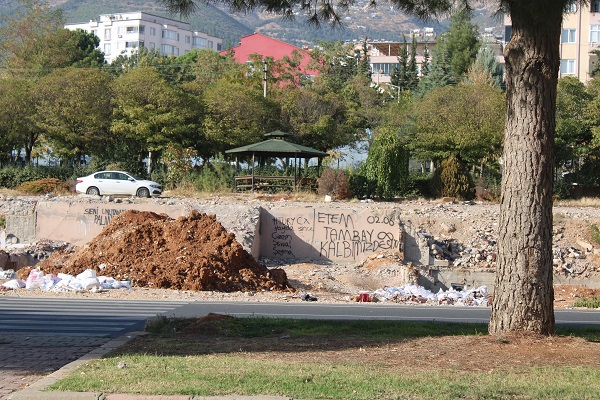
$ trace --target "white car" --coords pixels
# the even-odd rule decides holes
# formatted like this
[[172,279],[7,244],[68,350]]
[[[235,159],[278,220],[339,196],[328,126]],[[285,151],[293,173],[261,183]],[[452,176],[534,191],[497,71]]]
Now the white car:
[[76,192],[91,195],[125,195],[143,197],[159,196],[162,192],[162,186],[156,182],[138,179],[129,173],[120,171],[101,171],[84,177],[77,177]]

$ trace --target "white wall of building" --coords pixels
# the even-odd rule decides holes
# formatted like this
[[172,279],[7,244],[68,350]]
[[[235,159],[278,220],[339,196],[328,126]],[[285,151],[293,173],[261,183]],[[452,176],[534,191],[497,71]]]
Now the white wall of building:
[[100,40],[99,49],[104,52],[106,62],[110,63],[118,56],[122,54],[130,56],[141,47],[145,47],[151,50],[159,50],[162,54],[177,56],[182,55],[193,49],[208,49],[220,52],[222,45],[222,39],[197,31],[192,31],[188,23],[154,15],[143,12],[126,12],[100,15],[99,20],[92,20],[86,23],[69,24],[64,27],[71,30],[81,29],[95,34]]

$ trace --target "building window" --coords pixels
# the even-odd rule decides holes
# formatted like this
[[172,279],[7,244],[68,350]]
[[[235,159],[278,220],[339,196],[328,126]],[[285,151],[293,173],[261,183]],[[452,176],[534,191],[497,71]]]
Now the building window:
[[140,25],[138,28],[138,32],[141,34],[145,34],[145,27],[144,25]]
[[562,32],[562,43],[576,43],[576,29],[563,29]]
[[126,28],[126,33],[129,34],[133,34],[138,32],[138,31],[137,27],[133,26],[129,26],[127,27]]
[[164,44],[161,47],[161,51],[163,54],[170,55],[178,56],[179,54],[179,50],[176,46]]
[[599,43],[600,41],[600,25],[591,25],[590,28],[590,43]]
[[152,27],[150,27],[150,35],[152,36],[156,36],[156,28]]
[[185,38],[185,42],[186,44],[190,44],[191,43],[191,39],[190,36],[186,35]]
[[125,47],[128,48],[138,48],[140,44],[138,41],[131,41],[129,42],[125,42]]
[[573,3],[567,6],[567,12],[570,13],[576,13],[577,11],[577,4],[578,3],[574,2]]
[[561,75],[574,75],[575,73],[575,60],[571,59],[563,59],[565,60],[561,60],[561,65],[560,69]]
[[196,46],[203,48],[206,48],[207,46],[207,39],[199,37],[194,37],[193,40],[193,45]]
[[162,38],[165,39],[174,40],[179,41],[179,34],[173,30],[163,29],[162,32]]
[[376,63],[372,64],[372,72],[375,74],[388,75],[392,72],[393,68],[397,68],[399,67],[399,63]]
[[209,49],[213,49],[213,43],[212,41],[208,41],[208,47]]
[[98,37],[98,31],[94,29],[92,31],[91,29],[91,34],[97,37]]
[[111,40],[111,29],[109,28],[105,28],[104,33],[104,40]]
[[111,53],[111,44],[109,43],[105,44],[104,45],[104,54],[106,55],[110,55]]
[[597,1],[591,1],[591,11],[592,13],[596,13],[600,12],[600,1],[595,0]]
[[217,51],[221,51],[222,49],[222,45],[221,43],[217,43]]

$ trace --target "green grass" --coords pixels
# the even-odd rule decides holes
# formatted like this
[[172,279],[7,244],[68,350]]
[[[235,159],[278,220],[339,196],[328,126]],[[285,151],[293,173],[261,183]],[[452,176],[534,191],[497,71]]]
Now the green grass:
[[[364,360],[348,362],[331,361],[309,362],[302,358],[302,349],[290,351],[286,359],[234,349],[227,352],[196,352],[193,347],[198,340],[206,342],[236,339],[271,338],[274,342],[282,336],[312,338],[321,341],[331,338],[354,340],[376,340],[405,339],[435,336],[480,335],[488,332],[485,324],[472,324],[393,321],[327,321],[256,318],[235,318],[212,321],[193,341],[177,333],[190,324],[190,320],[161,318],[151,325],[153,341],[147,341],[143,350],[127,351],[127,346],[101,359],[90,361],[51,386],[50,390],[75,391],[94,391],[108,393],[131,393],[149,395],[180,395],[197,396],[258,395],[284,396],[299,399],[479,399],[600,399],[600,367],[565,366],[523,367],[488,370],[486,366],[486,354],[479,354],[481,370],[462,371],[428,365],[427,354],[423,355],[422,366],[404,365],[402,355],[398,353],[397,364],[382,363],[370,359],[366,350]],[[600,329],[595,327],[559,327],[556,334],[578,336],[600,341]],[[177,348],[179,356],[158,356],[170,347]],[[118,363],[126,363],[126,367],[119,368]]]
[[[299,320],[257,317],[258,318],[235,318],[213,321],[210,325],[212,332],[227,336],[236,336],[247,338],[286,334],[292,337],[300,337],[338,335],[354,335],[369,339],[404,338],[414,337],[468,335],[487,334],[487,324],[471,324],[432,322],[380,321],[341,321],[319,320]],[[173,318],[160,318],[157,322],[146,328],[148,332],[162,336],[169,336],[174,332],[180,331],[190,324],[190,320]]]
[[[382,366],[362,363],[303,363],[246,359],[241,355],[230,354],[187,357],[162,357],[142,355],[102,359],[91,362],[52,386],[51,390],[96,391],[115,393],[136,393],[150,395],[188,395],[205,396],[228,395],[283,395],[298,399],[496,399],[595,399],[600,395],[600,370],[596,367],[568,367],[522,368],[506,371],[492,371],[464,373],[434,370],[415,374],[403,372],[401,355],[396,372]],[[127,362],[127,368],[117,369],[117,362]],[[482,355],[482,366],[485,366],[485,355]]]
[[593,240],[596,244],[600,244],[600,231],[598,227],[594,224],[590,224],[589,226],[591,231],[591,236]]
[[595,308],[600,308],[600,296],[594,296],[596,297],[588,298],[581,298],[576,300],[573,305],[575,307],[581,307],[592,308],[597,309]]

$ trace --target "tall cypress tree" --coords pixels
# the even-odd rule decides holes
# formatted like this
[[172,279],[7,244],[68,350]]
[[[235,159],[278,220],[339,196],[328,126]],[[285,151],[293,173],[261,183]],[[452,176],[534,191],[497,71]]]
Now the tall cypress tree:
[[430,69],[430,60],[431,56],[430,55],[430,51],[426,44],[425,43],[423,54],[423,60],[421,64],[421,77],[426,77],[429,75]]
[[417,55],[417,44],[416,35],[412,35],[412,39],[410,51],[410,57],[408,62],[407,71],[407,88],[412,91],[416,89],[419,81],[418,76],[417,63],[416,59]]

